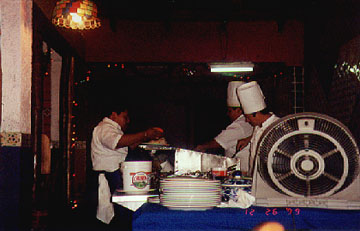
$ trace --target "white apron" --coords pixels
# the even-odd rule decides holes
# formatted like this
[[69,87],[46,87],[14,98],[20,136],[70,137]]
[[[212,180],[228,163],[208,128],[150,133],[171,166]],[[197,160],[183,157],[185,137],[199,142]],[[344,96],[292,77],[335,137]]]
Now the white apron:
[[98,192],[98,204],[96,217],[101,221],[107,224],[109,224],[114,216],[114,207],[111,201],[111,194],[107,179],[106,178],[104,173],[100,173],[98,179],[99,183]]

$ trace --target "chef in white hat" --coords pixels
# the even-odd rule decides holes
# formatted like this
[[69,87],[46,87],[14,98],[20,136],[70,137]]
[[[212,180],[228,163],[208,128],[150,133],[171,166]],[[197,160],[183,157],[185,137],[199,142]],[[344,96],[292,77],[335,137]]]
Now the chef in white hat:
[[[261,89],[259,85],[256,81],[254,81],[244,84],[237,88],[237,94],[243,109],[246,120],[248,122],[254,127],[254,131],[251,140],[250,154],[249,165],[249,174],[252,175],[253,168],[256,151],[257,142],[258,142],[263,132],[270,124],[279,119],[276,115],[268,111],[266,107],[265,98]],[[238,142],[237,148],[240,146],[241,142]]]
[[226,127],[226,129],[221,131],[215,138],[210,141],[199,145],[193,150],[197,151],[204,152],[208,150],[213,149],[223,148],[225,152],[225,156],[230,157],[240,157],[240,170],[246,172],[248,171],[248,165],[250,144],[241,150],[237,152],[236,147],[238,140],[250,137],[253,131],[253,127],[246,121],[237,95],[236,89],[246,82],[240,81],[232,81],[228,83],[227,94],[227,114],[231,122],[231,124]]

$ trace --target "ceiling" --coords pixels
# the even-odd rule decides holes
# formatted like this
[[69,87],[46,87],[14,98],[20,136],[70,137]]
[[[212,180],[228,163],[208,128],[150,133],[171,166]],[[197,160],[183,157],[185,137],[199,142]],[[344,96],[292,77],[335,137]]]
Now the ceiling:
[[[324,50],[340,45],[359,34],[360,28],[360,20],[353,20],[360,17],[360,0],[274,0],[270,1],[260,0],[159,0],[152,1],[145,0],[92,0],[97,4],[99,17],[103,26],[98,30],[74,32],[61,28],[55,28],[81,53],[85,50],[83,41],[86,40],[86,44],[96,44],[100,47],[110,45],[115,48],[119,48],[116,52],[104,51],[102,56],[129,53],[127,50],[121,50],[114,41],[119,38],[126,42],[131,41],[131,44],[137,44],[136,41],[126,39],[137,39],[144,34],[134,32],[138,29],[151,34],[152,28],[147,28],[141,25],[162,25],[166,28],[170,28],[173,24],[180,25],[176,22],[183,22],[187,23],[198,22],[202,25],[210,25],[222,23],[225,27],[227,23],[238,22],[276,21],[278,25],[278,31],[281,32],[288,20],[303,21],[305,26],[305,40],[309,41],[316,37],[321,37],[317,43],[313,43],[312,47],[321,45]],[[50,20],[51,14],[57,0],[33,0]],[[165,35],[158,32],[161,28],[157,26],[154,30],[158,37],[151,38],[155,41],[161,35],[160,39],[165,39]],[[174,46],[169,41],[179,41],[175,35],[164,41],[170,47]],[[154,46],[148,42],[142,50],[147,50]],[[134,46],[131,51],[134,55],[139,46]],[[191,41],[193,34],[189,34],[186,40]],[[248,35],[245,29],[242,34]],[[137,53],[137,57],[143,56]],[[104,61],[113,60],[109,58]],[[97,54],[97,50],[92,53]],[[150,49],[149,53],[154,52]],[[138,22],[147,22],[142,24]]]
[[150,1],[140,0],[136,1],[128,0],[119,1],[103,0],[94,0],[98,6],[99,12],[99,16],[103,18],[109,17],[115,20],[140,20],[144,21],[153,20],[188,20],[195,21],[218,20],[248,20],[271,19],[283,17],[290,18],[298,18],[303,16],[304,10],[317,3],[315,0],[309,1],[296,0],[291,1],[277,0],[272,1],[254,0],[223,0],[217,1],[195,0],[166,0]]
[[111,28],[115,31],[117,22],[123,20],[150,21],[172,22],[177,21],[218,21],[222,22],[233,21],[247,21],[270,20],[276,20],[281,26],[286,20],[293,19],[303,20],[308,10],[316,7],[320,0],[311,0],[307,1],[299,0],[293,0],[289,1],[281,0],[266,1],[262,0],[216,0],[212,1],[204,0],[159,0],[155,1],[141,0],[136,1],[130,0],[115,1],[109,0],[94,0],[98,7],[99,16],[100,20],[105,18],[109,19]]
[[[328,20],[352,20],[353,17],[359,15],[360,5],[360,0],[274,0],[270,1],[266,0],[167,0],[158,0],[154,1],[144,0],[92,0],[98,5],[99,19],[109,19],[111,29],[115,31],[119,21],[129,20],[138,21],[153,21],[169,23],[181,21],[204,22],[215,21],[219,22],[242,21],[277,21],[280,27],[288,20],[294,19],[307,22],[311,25],[317,21]],[[360,27],[356,25],[355,31]],[[353,27],[355,23],[351,23]]]
[[[113,29],[116,28],[116,23],[120,21],[152,21],[163,22],[186,21],[200,21],[204,22],[211,21],[223,22],[232,21],[255,21],[274,20],[280,23],[289,20],[293,19],[312,22],[313,18],[324,18],[326,19],[335,17],[350,18],[354,16],[358,16],[360,11],[360,0],[274,0],[270,1],[266,0],[172,0],[157,0],[153,1],[145,0],[92,0],[98,5],[98,18],[109,20]],[[35,0],[49,18],[55,5],[57,0]]]

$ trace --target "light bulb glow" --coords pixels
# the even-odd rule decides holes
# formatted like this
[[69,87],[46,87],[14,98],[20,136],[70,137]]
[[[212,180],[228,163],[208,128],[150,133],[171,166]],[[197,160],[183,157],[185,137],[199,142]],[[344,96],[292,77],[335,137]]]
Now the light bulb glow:
[[70,13],[72,17],[72,21],[76,23],[81,23],[82,21],[82,17],[77,14],[78,13]]
[[57,0],[56,5],[53,11],[52,18],[52,23],[57,26],[62,27],[81,30],[86,29],[92,29],[99,28],[101,25],[100,19],[97,16],[97,7],[95,3],[91,0]]

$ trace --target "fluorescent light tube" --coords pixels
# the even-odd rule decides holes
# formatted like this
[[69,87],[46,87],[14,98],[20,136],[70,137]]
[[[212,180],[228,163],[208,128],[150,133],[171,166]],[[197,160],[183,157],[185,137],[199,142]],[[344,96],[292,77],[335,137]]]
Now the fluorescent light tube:
[[251,72],[253,71],[253,67],[211,67],[211,72]]
[[254,64],[250,63],[226,63],[220,64],[216,63],[218,64],[210,64],[211,73],[212,72],[252,72],[253,70]]

